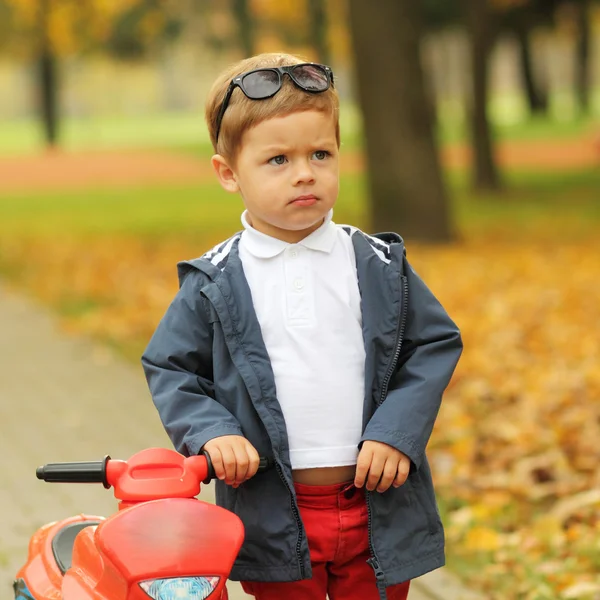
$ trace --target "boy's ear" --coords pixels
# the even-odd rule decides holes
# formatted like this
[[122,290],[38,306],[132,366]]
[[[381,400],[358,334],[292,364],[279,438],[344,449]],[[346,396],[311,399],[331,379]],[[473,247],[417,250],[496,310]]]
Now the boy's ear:
[[234,172],[227,161],[223,156],[217,154],[211,157],[211,163],[219,181],[224,190],[234,193],[239,191],[239,186]]

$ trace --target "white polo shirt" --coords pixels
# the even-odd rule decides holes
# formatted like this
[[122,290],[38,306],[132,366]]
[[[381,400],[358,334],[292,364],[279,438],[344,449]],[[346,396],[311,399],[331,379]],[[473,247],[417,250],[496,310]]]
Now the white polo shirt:
[[283,411],[289,439],[292,469],[356,465],[361,434],[364,394],[365,351],[362,330],[361,300],[358,286],[355,254],[350,236],[333,222],[331,210],[322,226],[296,245],[260,233],[248,224],[245,211],[242,216],[243,232],[240,239],[239,252],[274,373],[278,399]]

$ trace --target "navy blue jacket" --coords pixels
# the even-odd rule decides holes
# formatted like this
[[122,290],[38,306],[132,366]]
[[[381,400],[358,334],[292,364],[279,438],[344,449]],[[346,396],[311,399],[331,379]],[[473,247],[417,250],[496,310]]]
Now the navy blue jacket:
[[[309,551],[295,496],[285,421],[277,398],[274,376],[238,251],[240,233],[200,258],[178,264],[180,289],[155,332],[143,356],[142,361],[153,399],[175,448],[185,455],[196,455],[207,441],[219,436],[237,434],[245,436],[261,455],[272,456],[277,468],[258,474],[236,489],[217,481],[216,488],[217,503],[241,517],[246,530],[245,542],[232,571],[232,580],[265,581],[291,581],[312,577]],[[403,241],[394,233],[371,237],[354,228],[343,227],[352,238],[356,257],[366,355],[362,441],[372,440],[392,445],[411,459],[411,470],[405,485],[380,493],[367,491],[371,561],[382,597],[385,587],[411,579],[444,565],[444,538],[425,450],[446,388],[461,354],[462,344],[459,330],[407,261]]]

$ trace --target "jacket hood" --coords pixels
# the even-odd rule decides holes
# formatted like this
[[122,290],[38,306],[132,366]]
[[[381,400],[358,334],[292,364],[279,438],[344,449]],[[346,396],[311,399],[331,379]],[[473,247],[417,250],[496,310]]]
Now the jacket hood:
[[237,247],[242,232],[238,232],[232,237],[216,246],[201,257],[181,262],[177,265],[179,281],[180,286],[191,271],[196,270],[203,272],[213,281],[219,276],[223,268],[226,263],[232,249]]
[[402,237],[398,234],[394,232],[382,232],[380,233],[372,234],[371,238],[372,237],[376,238],[388,244],[399,244],[404,245],[404,241]]

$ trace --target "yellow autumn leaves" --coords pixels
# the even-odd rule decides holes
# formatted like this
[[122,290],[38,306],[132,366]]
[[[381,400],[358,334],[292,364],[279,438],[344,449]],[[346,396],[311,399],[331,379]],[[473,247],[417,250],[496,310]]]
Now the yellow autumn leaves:
[[443,405],[430,447],[438,487],[448,504],[448,534],[451,552],[469,561],[480,560],[479,569],[469,574],[490,598],[597,598],[600,591],[600,280],[600,249],[595,237],[575,243],[560,239],[511,243],[481,242],[473,247],[466,244],[448,251],[420,250],[417,254],[426,276],[462,329],[466,349]]
[[[501,238],[471,236],[454,246],[433,248],[408,245],[409,259],[460,326],[465,342],[464,355],[445,397],[429,450],[436,484],[443,504],[451,563],[490,599],[548,600],[558,598],[597,599],[600,592],[600,262],[599,236],[593,234],[574,241],[550,236],[512,241],[509,234]],[[0,240],[0,255],[15,279],[39,297],[65,311],[69,328],[123,346],[131,357],[137,357],[177,289],[175,262],[197,256],[224,236],[217,232],[201,247],[171,238],[155,241],[129,237]]]

